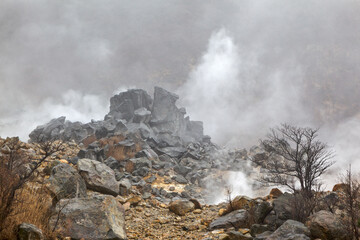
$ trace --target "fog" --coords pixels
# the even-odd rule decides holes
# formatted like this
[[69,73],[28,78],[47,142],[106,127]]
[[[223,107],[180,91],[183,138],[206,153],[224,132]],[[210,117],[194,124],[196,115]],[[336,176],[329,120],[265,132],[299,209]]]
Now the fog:
[[360,1],[356,0],[289,0],[157,1],[80,0],[76,1],[14,0],[1,0],[0,8],[0,137],[19,135],[24,141],[35,126],[46,122],[52,118],[64,115],[69,119],[87,122],[93,119],[101,119],[108,110],[109,98],[115,93],[128,88],[142,88],[151,92],[155,84],[180,94],[180,105],[186,107],[192,119],[204,121],[205,133],[211,135],[214,141],[222,145],[242,147],[249,147],[263,137],[269,128],[284,122],[304,126],[321,127],[321,138],[336,149],[338,165],[356,164],[360,142],[358,135],[360,102],[360,46]]

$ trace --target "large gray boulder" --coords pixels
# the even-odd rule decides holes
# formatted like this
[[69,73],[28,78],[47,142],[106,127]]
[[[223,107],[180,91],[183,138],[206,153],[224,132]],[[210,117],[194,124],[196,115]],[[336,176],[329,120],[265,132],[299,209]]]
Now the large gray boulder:
[[63,163],[59,163],[59,164],[52,168],[50,176],[46,183],[47,188],[52,192],[56,199],[59,200],[65,198],[86,197],[86,184],[83,178],[79,174],[76,169],[67,164]]
[[297,221],[292,220],[288,220],[283,224],[273,233],[268,237],[267,236],[266,240],[310,240],[310,232],[308,228],[302,223]]
[[232,212],[224,216],[218,218],[211,222],[209,227],[210,229],[211,230],[223,228],[231,228],[229,227],[242,228],[249,227],[248,224],[248,214],[246,210],[242,209],[240,209]]
[[151,114],[151,118],[150,125],[160,133],[163,132],[169,132],[175,136],[179,136],[179,137],[186,142],[197,141],[201,141],[203,137],[203,127],[202,122],[198,122],[190,121],[189,117],[185,118],[186,110],[183,108],[177,108],[176,103],[179,97],[177,95],[159,87],[155,87],[154,92],[154,99]]
[[273,201],[273,208],[278,219],[282,220],[284,221],[292,218],[293,205],[294,201],[294,197],[293,195],[288,193],[285,193]]
[[57,213],[50,220],[50,225],[52,230],[55,226],[55,230],[63,236],[68,236],[72,239],[80,239],[103,240],[111,239],[112,240],[118,240],[127,239],[125,229],[124,209],[118,201],[114,197],[106,195],[95,195],[91,197],[93,198],[63,199],[57,204],[56,209]]
[[84,178],[87,188],[100,193],[109,194],[115,196],[117,196],[119,192],[119,185],[115,178],[115,172],[109,167],[102,163],[97,161],[84,158],[78,161],[78,168],[80,175]]
[[312,237],[315,238],[319,238],[325,240],[338,240],[347,239],[348,235],[346,228],[344,224],[340,218],[336,215],[328,211],[322,210],[321,210],[310,217],[306,224],[309,228],[311,232]]
[[47,123],[39,126],[29,134],[30,140],[32,142],[46,141],[58,139],[58,137],[65,127],[65,117],[63,116],[58,118],[54,119]]
[[19,225],[17,234],[18,240],[42,240],[44,239],[42,231],[34,225],[32,224],[27,223],[23,223]]
[[[122,92],[114,96],[110,100],[110,111],[105,117],[105,119],[113,118],[116,119],[124,119],[129,122],[133,120],[136,114],[136,122],[139,116],[145,116],[148,114],[144,111],[150,111],[152,102],[150,95],[145,91],[141,89],[131,89],[125,92]],[[144,110],[138,110],[142,108]],[[140,120],[145,120],[144,118]]]

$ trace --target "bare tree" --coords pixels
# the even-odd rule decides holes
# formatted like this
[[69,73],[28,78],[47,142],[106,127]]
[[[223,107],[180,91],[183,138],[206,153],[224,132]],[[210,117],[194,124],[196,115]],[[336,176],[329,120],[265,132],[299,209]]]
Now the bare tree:
[[37,142],[40,153],[34,158],[29,156],[29,154],[25,153],[21,147],[21,143],[17,137],[12,138],[7,138],[0,148],[5,148],[7,153],[0,156],[0,234],[4,228],[7,219],[14,211],[18,201],[16,192],[22,188],[24,184],[31,180],[37,170],[43,162],[47,160],[49,156],[64,149],[64,145],[59,141],[41,141]]
[[271,131],[266,140],[261,141],[264,148],[272,155],[266,163],[267,174],[262,179],[263,182],[279,185],[283,185],[288,187],[294,191],[300,190],[305,194],[312,195],[312,191],[319,183],[319,177],[334,163],[330,160],[333,158],[333,151],[329,150],[327,144],[317,140],[318,134],[318,129],[296,127],[286,124],[282,124],[281,126],[271,130]]
[[349,171],[348,169],[346,173],[341,179],[344,184],[343,193],[344,193],[343,204],[345,210],[347,214],[347,218],[346,220],[348,231],[351,235],[352,239],[360,239],[360,235],[358,227],[358,222],[360,218],[360,183],[356,178],[355,180],[351,171],[351,166],[349,166]]

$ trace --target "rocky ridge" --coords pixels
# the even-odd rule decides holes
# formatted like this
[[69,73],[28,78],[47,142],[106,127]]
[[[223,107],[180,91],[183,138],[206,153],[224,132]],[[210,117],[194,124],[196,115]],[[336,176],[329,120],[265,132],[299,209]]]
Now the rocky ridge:
[[[28,185],[35,186],[40,182],[45,184],[49,198],[48,204],[53,214],[50,220],[50,227],[55,230],[59,238],[84,239],[308,239],[318,237],[325,239],[345,239],[346,233],[341,232],[342,226],[341,191],[337,191],[321,193],[321,204],[316,214],[309,218],[306,225],[292,220],[293,195],[273,189],[268,196],[253,199],[245,196],[236,196],[231,202],[214,205],[207,204],[213,195],[225,190],[225,175],[230,171],[242,171],[249,175],[262,171],[253,162],[265,164],[269,154],[259,147],[254,147],[249,150],[231,150],[222,149],[211,142],[209,137],[203,135],[202,123],[190,121],[185,115],[186,111],[176,106],[177,96],[161,88],[155,88],[154,100],[143,90],[137,89],[118,94],[111,99],[110,112],[105,116],[103,121],[94,121],[85,124],[67,121],[64,117],[55,119],[44,125],[37,127],[30,135],[30,143],[19,143],[26,153],[32,155],[40,154],[36,141],[64,141],[66,146],[64,150],[51,156],[38,171],[37,178]],[[30,231],[39,236],[41,231],[25,223],[20,227],[22,236],[28,237]],[[1,154],[7,154],[6,140],[0,139]],[[330,209],[328,199],[334,199]]]

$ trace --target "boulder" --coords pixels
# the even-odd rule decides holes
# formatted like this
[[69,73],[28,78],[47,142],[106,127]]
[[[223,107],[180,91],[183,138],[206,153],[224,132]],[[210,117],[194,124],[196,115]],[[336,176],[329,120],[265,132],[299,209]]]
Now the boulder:
[[273,208],[269,202],[263,201],[259,203],[253,208],[255,208],[254,215],[254,219],[256,223],[263,223],[264,220],[272,210]]
[[283,224],[273,233],[268,237],[265,239],[268,240],[310,240],[310,232],[308,228],[302,223],[297,221],[292,220],[288,220]]
[[80,175],[84,178],[87,188],[100,193],[109,194],[114,196],[118,195],[119,191],[119,185],[116,180],[114,171],[103,163],[94,160],[86,159],[80,159],[78,162],[78,168]]
[[178,215],[183,216],[187,213],[192,211],[195,209],[195,205],[193,202],[186,200],[175,200],[169,204],[169,209],[172,213],[173,212]]
[[141,109],[150,110],[150,105],[151,107],[152,101],[151,96],[145,91],[141,89],[131,89],[125,92],[122,92],[114,96],[110,100],[110,111],[105,117],[105,119],[113,118],[116,119],[123,119],[127,121],[132,121],[135,116],[135,110]]
[[65,128],[65,119],[67,119],[64,116],[54,119],[47,123],[39,126],[29,134],[30,140],[30,142],[47,141],[52,140],[59,139],[60,132]]
[[263,233],[267,231],[270,231],[271,229],[271,227],[267,225],[255,224],[253,224],[250,228],[250,232],[253,237],[254,237]]
[[48,180],[46,180],[46,184],[47,188],[51,191],[58,201],[59,200],[65,198],[86,197],[86,184],[83,178],[79,174],[76,169],[67,164],[63,163],[60,163],[51,169],[51,174]]
[[340,218],[336,215],[328,211],[322,210],[321,210],[310,217],[306,224],[309,228],[311,232],[311,236],[314,238],[320,238],[324,240],[336,239],[339,240],[343,239],[347,239],[348,235],[345,227],[344,224]]
[[27,223],[23,223],[18,226],[18,230],[17,235],[18,240],[42,240],[44,239],[42,231],[34,225],[32,224]]
[[176,181],[178,183],[183,184],[187,184],[188,182],[185,177],[184,177],[181,175],[176,175],[171,178]]
[[125,229],[124,209],[120,203],[114,197],[106,195],[95,195],[90,198],[64,199],[60,200],[56,207],[57,214],[54,215],[50,220],[51,229],[55,227],[55,230],[63,236],[68,236],[72,239],[80,239],[107,240],[105,239],[118,240],[127,239]]
[[229,227],[241,228],[248,227],[248,214],[246,210],[242,209],[240,209],[232,212],[224,216],[218,218],[211,222],[209,226],[210,230],[218,229],[221,228],[231,228]]
[[293,194],[285,193],[273,201],[273,205],[275,213],[278,219],[283,220],[287,220],[291,218],[292,216],[292,204],[294,200]]
[[130,180],[125,178],[121,180],[119,186],[119,194],[122,196],[128,196],[126,195],[130,194],[131,189],[132,185]]
[[126,164],[125,167],[126,171],[132,173],[132,172],[141,168],[148,168],[148,169],[152,167],[152,164],[150,160],[149,160],[145,157],[140,157],[142,158],[137,158],[129,159]]
[[151,112],[144,107],[140,107],[142,108],[139,108],[134,111],[134,115],[133,122],[135,123],[139,123],[143,122],[146,123],[150,121],[151,116]]

